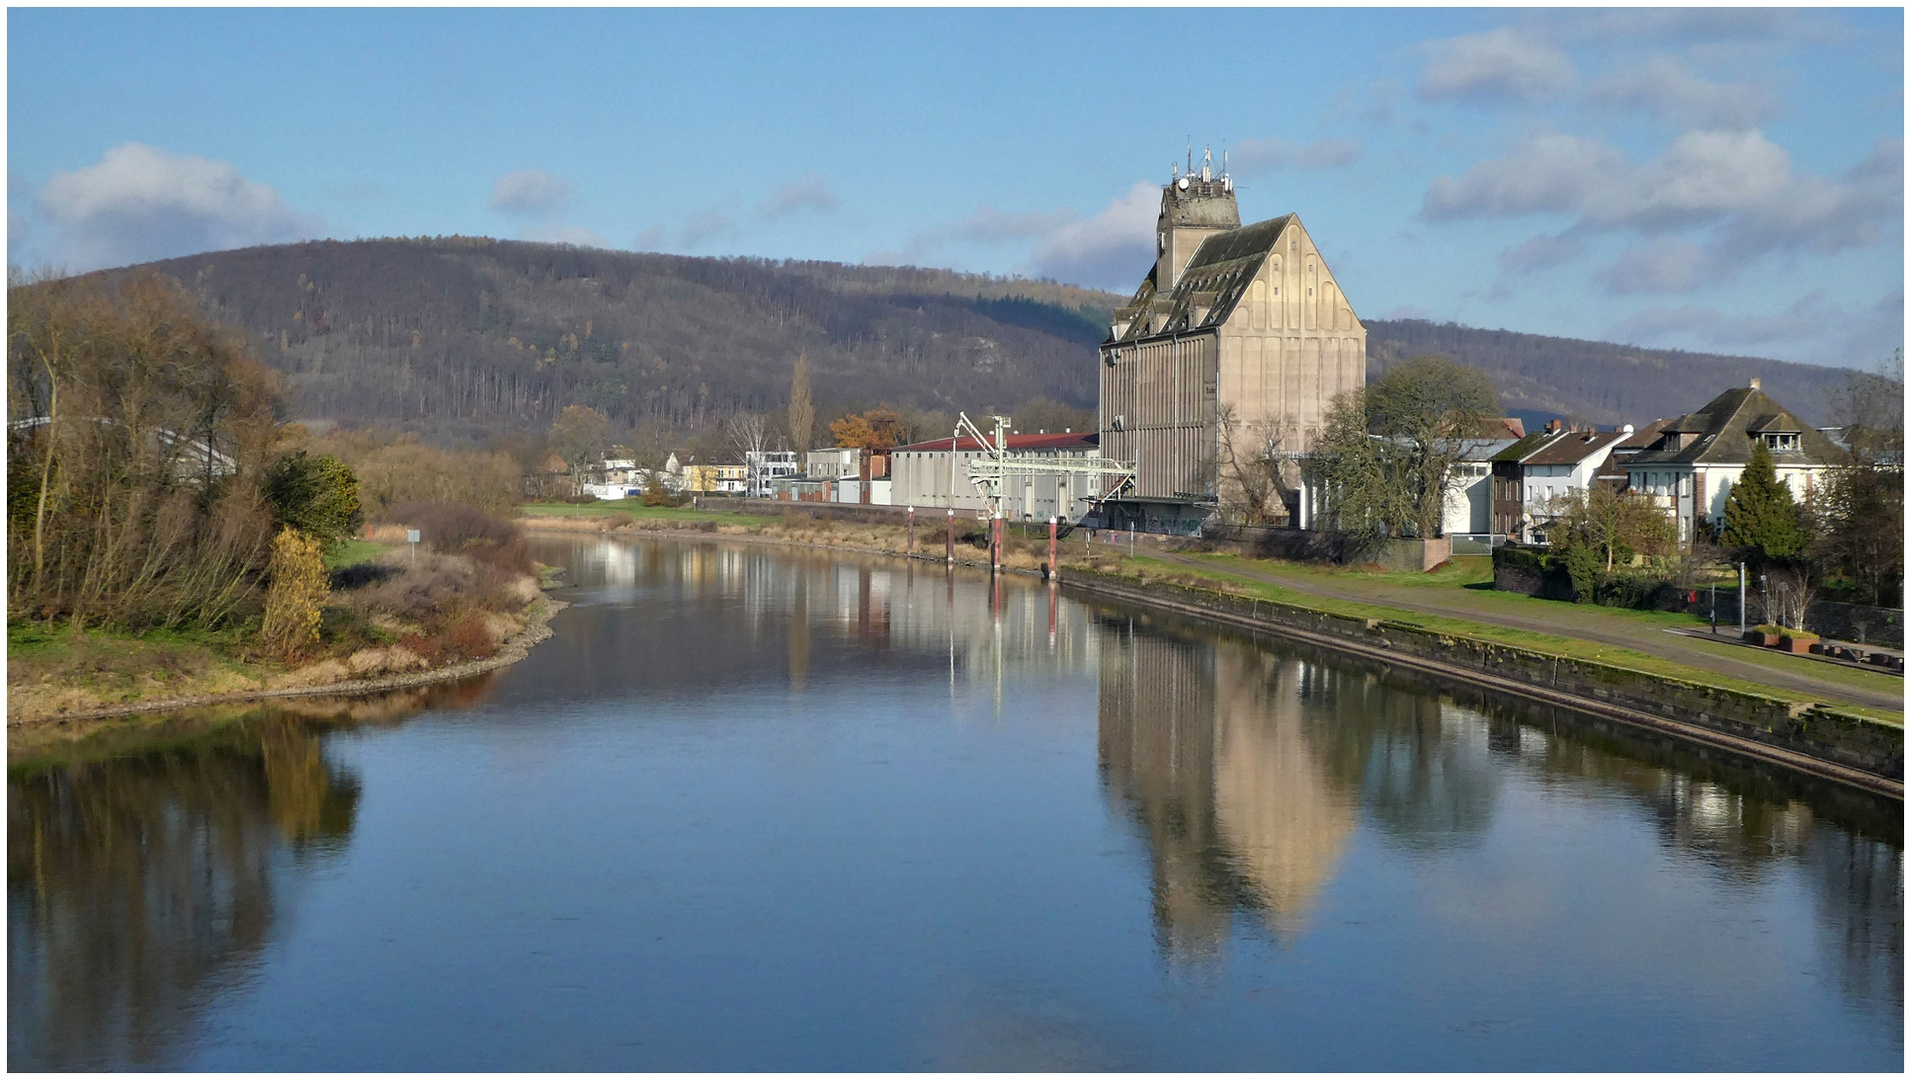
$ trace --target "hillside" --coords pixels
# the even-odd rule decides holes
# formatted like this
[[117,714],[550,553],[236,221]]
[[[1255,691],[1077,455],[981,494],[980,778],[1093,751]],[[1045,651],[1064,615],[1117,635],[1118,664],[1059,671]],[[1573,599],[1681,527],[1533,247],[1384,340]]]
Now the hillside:
[[456,237],[435,239],[305,243],[216,253],[149,264],[200,291],[218,316],[253,334],[267,363],[289,374],[301,416],[420,425],[444,433],[466,433],[503,426],[543,427],[568,403],[592,404],[626,427],[649,421],[694,428],[740,409],[782,409],[797,354],[806,353],[819,414],[885,401],[930,410],[1010,406],[1038,397],[1091,406],[1096,395],[1094,348],[1106,329],[1105,296],[1072,287],[925,270],[681,257]]
[[1844,385],[1850,370],[1764,359],[1662,350],[1416,320],[1394,321],[1368,321],[1369,377],[1392,361],[1425,353],[1439,354],[1486,371],[1500,391],[1503,405],[1511,414],[1533,417],[1560,416],[1602,424],[1637,423],[1692,411],[1729,387],[1745,386],[1750,377],[1761,377],[1764,391],[1811,423],[1828,424],[1832,392]]
[[[200,291],[218,316],[249,331],[267,362],[289,375],[301,417],[402,424],[449,438],[482,438],[505,428],[542,429],[565,404],[594,404],[623,426],[660,423],[679,430],[703,426],[735,410],[781,410],[796,354],[807,354],[819,413],[826,417],[881,401],[932,412],[1012,407],[1040,396],[1071,406],[1095,406],[1095,347],[1120,296],[1062,285],[934,270],[643,254],[478,238],[306,242],[201,255],[150,264]],[[1532,418],[1561,415],[1607,424],[1682,413],[1756,374],[1775,397],[1814,422],[1824,422],[1829,390],[1843,383],[1844,371],[1768,360],[1658,350],[1426,322],[1369,321],[1370,372],[1420,351],[1441,353],[1490,373],[1509,411]]]

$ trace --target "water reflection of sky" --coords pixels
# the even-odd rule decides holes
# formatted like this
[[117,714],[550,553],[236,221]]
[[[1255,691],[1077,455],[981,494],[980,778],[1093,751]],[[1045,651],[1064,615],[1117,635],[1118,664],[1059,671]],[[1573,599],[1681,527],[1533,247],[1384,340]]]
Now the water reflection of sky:
[[572,607],[531,659],[393,723],[273,713],[159,746],[111,742],[110,760],[46,767],[10,782],[10,1060],[17,1066],[379,1069],[1153,1069],[1896,1068],[1902,1053],[1902,853],[1898,811],[1736,765],[1689,758],[1545,711],[1389,676],[1312,653],[940,568],[747,546],[568,539],[548,541],[539,557],[573,568]]

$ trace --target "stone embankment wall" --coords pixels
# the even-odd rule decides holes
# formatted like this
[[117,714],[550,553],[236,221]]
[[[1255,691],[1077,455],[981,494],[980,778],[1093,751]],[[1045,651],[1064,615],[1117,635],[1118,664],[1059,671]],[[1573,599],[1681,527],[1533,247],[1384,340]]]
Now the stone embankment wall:
[[1443,634],[1400,623],[1335,615],[1272,601],[1186,586],[1134,582],[1096,572],[1064,573],[1063,583],[1121,599],[1270,630],[1388,663],[1403,664],[1680,735],[1901,797],[1903,773],[1903,729],[1821,705],[1797,704],[1755,694],[1688,683],[1595,662],[1576,660],[1464,637]]

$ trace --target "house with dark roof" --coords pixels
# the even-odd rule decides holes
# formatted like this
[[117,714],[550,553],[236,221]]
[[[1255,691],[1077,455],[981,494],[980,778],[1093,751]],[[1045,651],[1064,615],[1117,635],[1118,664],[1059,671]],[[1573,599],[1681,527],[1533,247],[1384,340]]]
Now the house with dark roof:
[[1819,478],[1841,458],[1838,449],[1828,438],[1764,394],[1756,377],[1745,387],[1725,391],[1697,411],[1664,424],[1657,441],[1625,462],[1630,488],[1651,496],[1674,517],[1680,542],[1689,543],[1702,531],[1721,528],[1731,488],[1749,461],[1754,443],[1762,443],[1771,452],[1777,476],[1801,503],[1809,498]]
[[1492,474],[1493,532],[1521,542],[1544,542],[1546,527],[1559,501],[1574,493],[1584,493],[1598,481],[1598,475],[1616,447],[1634,434],[1630,427],[1615,431],[1577,430],[1554,422],[1545,430],[1525,437],[1497,453],[1491,461]]
[[1111,526],[1186,531],[1213,513],[1221,500],[1220,431],[1222,417],[1256,442],[1272,435],[1284,451],[1298,454],[1312,446],[1334,396],[1365,385],[1366,332],[1311,237],[1293,213],[1242,227],[1231,178],[1223,171],[1217,178],[1206,161],[1196,175],[1191,162],[1188,174],[1176,173],[1164,187],[1157,224],[1157,259],[1129,302],[1114,313],[1108,338],[1101,347],[1100,433],[1103,456],[1136,465],[1135,487],[1104,503],[1100,520]]

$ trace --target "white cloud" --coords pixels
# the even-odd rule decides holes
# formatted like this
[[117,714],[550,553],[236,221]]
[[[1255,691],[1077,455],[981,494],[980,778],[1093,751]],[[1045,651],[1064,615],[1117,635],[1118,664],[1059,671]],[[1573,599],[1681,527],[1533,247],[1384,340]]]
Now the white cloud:
[[661,251],[666,243],[666,232],[662,226],[654,225],[647,228],[634,239],[631,246],[634,251],[649,252]]
[[1782,358],[1868,369],[1902,345],[1904,338],[1904,296],[1901,284],[1870,305],[1851,307],[1835,302],[1822,290],[1812,291],[1781,311],[1766,315],[1744,315],[1696,305],[1647,308],[1608,328],[1607,339],[1650,346],[1718,349],[1730,351],[1755,350]]
[[536,216],[548,215],[568,203],[571,195],[570,184],[540,168],[506,173],[496,178],[489,201],[490,208],[503,213]]
[[680,233],[682,245],[687,248],[695,248],[711,240],[733,236],[737,233],[737,221],[732,215],[718,208],[710,208],[693,213],[687,217]]
[[1777,102],[1769,89],[1750,82],[1719,83],[1698,78],[1673,59],[1661,55],[1638,66],[1606,74],[1595,81],[1589,91],[1593,102],[1616,108],[1639,110],[1683,128],[1736,130],[1755,127],[1775,114]]
[[292,211],[273,187],[247,179],[230,163],[170,152],[131,141],[108,150],[97,163],[71,172],[55,171],[35,199],[38,211],[57,231],[45,254],[68,270],[79,271],[190,254],[296,240],[316,234],[318,221]]
[[912,237],[902,249],[872,252],[862,261],[870,265],[920,265],[932,252],[953,241],[995,246],[1033,241],[1033,250],[1018,272],[1086,286],[1129,291],[1152,264],[1154,249],[1153,237],[1161,191],[1160,185],[1143,179],[1094,215],[1084,219],[1075,210],[1004,212],[985,205],[957,223]]
[[1144,276],[1154,260],[1154,231],[1161,201],[1161,185],[1143,179],[1091,218],[1062,225],[1043,238],[1034,252],[1033,263],[1039,275],[1081,285],[1128,291]]
[[1508,27],[1426,43],[1427,60],[1421,71],[1418,92],[1425,101],[1457,100],[1480,104],[1545,101],[1556,97],[1574,85],[1578,76],[1570,57],[1552,44]]
[[1622,295],[1687,292],[1704,284],[1716,273],[1710,268],[1706,251],[1699,245],[1688,240],[1672,237],[1662,237],[1630,247],[1600,273],[1600,277],[1609,292]]
[[1048,236],[1075,221],[1077,216],[1070,210],[1050,211],[1002,212],[985,205],[969,217],[939,234],[948,238],[983,244],[998,244]]
[[1348,138],[1325,137],[1302,146],[1277,136],[1261,139],[1245,139],[1231,150],[1228,163],[1230,171],[1245,177],[1293,168],[1304,171],[1324,171],[1344,167],[1357,161],[1363,152],[1360,144]]
[[1774,252],[1831,252],[1873,244],[1890,230],[1902,228],[1902,141],[1883,138],[1864,161],[1837,179],[1797,173],[1786,151],[1756,132],[1694,131],[1680,135],[1660,157],[1634,166],[1618,150],[1594,140],[1556,133],[1533,135],[1506,156],[1478,164],[1460,178],[1437,177],[1423,199],[1422,215],[1430,220],[1557,214],[1573,217],[1573,230],[1629,230],[1651,238],[1682,231],[1703,231],[1703,258],[1694,262],[1691,251],[1663,246],[1654,252],[1656,281],[1693,288],[1730,278],[1746,261]]
[[1575,212],[1588,200],[1593,189],[1626,167],[1622,153],[1595,140],[1559,133],[1540,133],[1528,139],[1505,157],[1477,165],[1459,179],[1443,176],[1434,178],[1423,201],[1423,216],[1435,220],[1471,217],[1511,216],[1537,212]]
[[821,213],[832,212],[840,206],[840,200],[821,177],[812,174],[787,183],[759,202],[756,212],[763,218],[774,219],[805,210]]
[[1567,234],[1558,236],[1538,235],[1502,253],[1498,261],[1502,271],[1508,273],[1523,273],[1543,270],[1568,262],[1582,253],[1585,247],[1584,241],[1575,235]]

